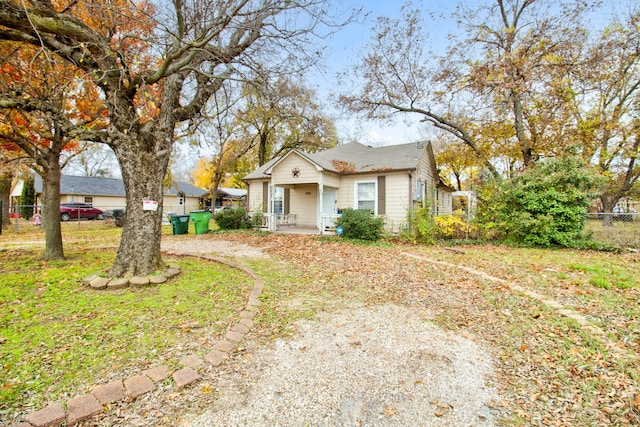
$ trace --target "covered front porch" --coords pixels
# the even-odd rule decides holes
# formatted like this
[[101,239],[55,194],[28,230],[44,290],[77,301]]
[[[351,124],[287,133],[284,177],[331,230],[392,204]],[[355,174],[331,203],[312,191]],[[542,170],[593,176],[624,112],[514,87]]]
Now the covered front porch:
[[263,213],[262,228],[274,232],[294,234],[335,234],[335,222],[340,216],[337,212],[337,188],[324,186],[319,183],[284,185],[271,185],[269,211]]
[[336,228],[336,220],[341,216],[338,214],[325,214],[321,215],[321,227],[305,225],[298,225],[296,222],[296,214],[263,214],[262,221],[260,228],[268,231],[286,234],[335,234]]

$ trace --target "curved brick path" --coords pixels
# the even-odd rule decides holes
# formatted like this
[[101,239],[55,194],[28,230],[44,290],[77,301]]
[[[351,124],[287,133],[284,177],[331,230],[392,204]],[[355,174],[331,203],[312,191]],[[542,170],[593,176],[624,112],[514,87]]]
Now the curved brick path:
[[239,314],[239,320],[226,334],[224,338],[210,348],[204,359],[194,354],[185,357],[178,363],[184,367],[173,372],[165,365],[161,365],[145,370],[142,374],[121,380],[117,380],[97,387],[90,393],[70,399],[65,403],[53,403],[38,411],[27,415],[23,423],[11,424],[6,427],[56,427],[64,424],[70,426],[93,417],[104,411],[104,405],[127,399],[133,400],[155,389],[155,384],[168,378],[172,379],[178,389],[192,384],[202,379],[196,369],[206,363],[218,368],[229,356],[229,353],[234,350],[251,328],[260,304],[259,297],[263,291],[264,280],[246,266],[231,262],[223,258],[193,253],[186,253],[164,252],[168,255],[181,257],[186,256],[195,257],[224,264],[242,271],[254,279],[254,284],[245,307]]

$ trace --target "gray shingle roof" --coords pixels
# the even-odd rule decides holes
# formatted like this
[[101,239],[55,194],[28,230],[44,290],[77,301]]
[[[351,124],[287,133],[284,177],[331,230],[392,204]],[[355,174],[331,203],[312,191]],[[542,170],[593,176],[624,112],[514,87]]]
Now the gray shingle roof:
[[220,195],[226,195],[233,198],[239,198],[246,197],[247,193],[247,189],[229,188],[219,188],[217,192]]
[[[109,178],[62,175],[61,179],[60,190],[61,194],[125,197],[125,193],[123,181],[119,179]],[[164,195],[176,195],[178,191],[183,191],[187,197],[201,197],[207,190],[199,188],[184,182],[175,182],[172,187],[164,191]],[[35,174],[35,189],[37,193],[42,193],[42,181],[40,176]]]
[[339,172],[340,167],[336,168],[336,161],[340,161],[350,163],[354,169],[353,173],[359,173],[386,170],[394,170],[415,169],[419,158],[426,146],[426,143],[412,143],[380,147],[371,147],[356,142],[352,142],[332,149],[308,155],[310,158],[326,169]]
[[[371,147],[356,142],[352,142],[317,153],[298,153],[326,170],[341,173],[362,173],[386,170],[400,170],[415,169],[422,153],[426,148],[428,143],[424,142],[378,147]],[[244,179],[254,179],[269,178],[266,172],[283,157],[277,157],[244,177]]]

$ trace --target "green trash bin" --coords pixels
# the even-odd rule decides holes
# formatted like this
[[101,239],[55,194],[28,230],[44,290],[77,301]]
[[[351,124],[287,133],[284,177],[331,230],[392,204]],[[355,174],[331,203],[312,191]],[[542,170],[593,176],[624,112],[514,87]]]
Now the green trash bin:
[[170,220],[173,227],[173,235],[182,234],[187,234],[188,232],[189,219],[189,215],[171,215]]
[[202,210],[200,211],[191,211],[189,215],[194,224],[195,228],[195,234],[206,234],[209,230],[209,221],[211,217],[211,212],[206,210]]

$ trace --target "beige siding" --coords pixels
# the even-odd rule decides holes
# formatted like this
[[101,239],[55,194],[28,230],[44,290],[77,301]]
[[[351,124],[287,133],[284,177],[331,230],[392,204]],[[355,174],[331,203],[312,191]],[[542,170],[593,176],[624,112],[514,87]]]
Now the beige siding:
[[[124,208],[126,204],[126,200],[124,197],[108,196],[92,196],[92,203],[94,207],[104,210],[119,209]],[[61,203],[76,202],[85,203],[85,196],[75,195],[61,195]]]
[[355,183],[369,181],[377,183],[378,176],[386,176],[386,213],[384,216],[389,226],[397,229],[400,223],[405,222],[410,204],[411,197],[410,192],[410,177],[409,172],[398,172],[396,173],[372,174],[344,176],[340,187],[338,191],[338,207],[342,209],[347,208],[353,208],[356,206],[355,189]]
[[[186,197],[184,206],[179,204],[177,196],[172,195],[163,197],[163,213],[166,214],[171,213],[182,214],[201,209],[199,198],[195,197]],[[92,205],[97,208],[103,210],[123,209],[126,208],[126,197],[108,196],[92,196]],[[85,203],[85,196],[73,195],[61,195],[61,203],[76,202]]]
[[247,203],[249,212],[255,212],[257,211],[262,212],[263,208],[263,184],[264,180],[253,180],[248,183],[249,184],[248,195],[249,199]]
[[339,188],[340,188],[342,184],[342,180],[340,176],[340,175],[333,173],[329,172],[325,172],[323,176],[323,184],[328,187]]
[[187,214],[191,211],[199,210],[201,209],[199,201],[199,198],[191,197],[186,197],[184,206],[179,204],[176,196],[173,195],[169,196],[165,196],[163,200],[163,214],[172,213],[181,214],[185,213]]
[[313,184],[311,185],[298,185],[290,190],[290,213],[296,215],[296,222],[298,226],[309,227],[317,227],[318,195],[317,185]]
[[338,209],[354,208],[354,176],[343,176],[337,192],[337,205]]
[[436,183],[435,178],[437,172],[433,170],[433,165],[429,150],[424,150],[417,167],[417,172],[414,177],[412,184],[413,193],[412,198],[415,194],[417,183],[417,179],[425,183],[424,196],[433,208],[435,200]]
[[[276,165],[276,166],[272,171],[272,183],[277,186],[286,185],[292,185],[304,183],[317,183],[320,179],[321,172],[317,170],[315,166],[307,160],[293,152],[291,155]],[[297,178],[293,176],[292,171],[295,168],[299,169],[299,174]]]
[[407,215],[410,205],[411,198],[410,189],[410,177],[409,172],[386,174],[386,212],[387,222],[393,222],[395,229],[398,224],[406,221]]

